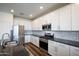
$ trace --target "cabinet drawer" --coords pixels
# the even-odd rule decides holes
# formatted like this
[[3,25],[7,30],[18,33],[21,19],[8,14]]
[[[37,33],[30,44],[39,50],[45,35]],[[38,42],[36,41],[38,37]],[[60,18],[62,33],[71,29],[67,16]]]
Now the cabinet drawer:
[[60,43],[57,43],[57,55],[60,56],[69,56],[69,45],[64,44]]
[[57,53],[56,48],[57,47],[54,47],[48,46],[48,53],[52,55],[56,56],[56,51]]
[[56,46],[56,42],[49,40],[48,41],[48,45],[54,47],[52,46]]
[[49,40],[48,41],[48,50],[49,54],[53,55],[51,56],[56,56],[56,51],[57,53],[56,49],[57,51],[56,46],[56,42]]
[[56,52],[53,50],[48,50],[48,53],[53,56],[56,56]]
[[79,48],[78,47],[70,46],[70,56],[79,56]]

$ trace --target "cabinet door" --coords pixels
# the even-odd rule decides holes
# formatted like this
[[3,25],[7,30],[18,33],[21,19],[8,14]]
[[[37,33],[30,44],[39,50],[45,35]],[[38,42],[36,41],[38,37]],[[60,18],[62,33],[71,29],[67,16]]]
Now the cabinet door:
[[48,53],[53,56],[56,56],[57,51],[55,50],[57,50],[56,47],[56,42],[49,40],[48,41]]
[[70,56],[79,56],[79,47],[70,46]]
[[37,26],[38,30],[42,30],[42,24],[43,20],[44,19],[41,18],[37,19]]
[[41,17],[41,19],[42,23],[41,21],[42,25],[48,24],[47,23],[46,19],[47,21],[46,16],[46,15],[45,15]]
[[72,4],[72,30],[79,30],[79,4]]
[[35,43],[34,43],[38,48],[39,46],[39,37],[35,37],[34,41],[35,39]]
[[60,43],[57,43],[57,55],[60,56],[69,56],[69,45],[64,44]]
[[55,10],[57,11],[52,12],[50,21],[51,21],[52,26],[52,30],[60,30],[59,19],[59,10]]
[[32,36],[28,35],[25,35],[25,43],[31,42],[30,41],[30,37]]
[[35,40],[34,36],[32,36],[31,41],[34,45],[35,43],[35,41],[34,38]]
[[30,22],[32,23],[32,30],[35,30],[35,26],[34,21]]
[[54,11],[50,13],[49,13],[42,17],[43,24],[51,24],[52,26],[51,30],[59,30],[59,10],[55,10],[57,11]]
[[59,9],[60,11],[60,16],[59,14],[60,18],[60,30],[71,30],[71,13],[72,15],[71,10],[71,5],[66,5],[68,6],[65,6]]
[[33,21],[32,22],[32,29],[34,30],[38,30],[38,25],[37,27],[38,24],[37,19]]
[[32,20],[32,29],[35,30],[42,30],[42,28],[43,18],[38,18],[37,20],[36,18],[33,22]]
[[39,47],[39,37],[33,36],[31,36],[31,42],[35,45]]

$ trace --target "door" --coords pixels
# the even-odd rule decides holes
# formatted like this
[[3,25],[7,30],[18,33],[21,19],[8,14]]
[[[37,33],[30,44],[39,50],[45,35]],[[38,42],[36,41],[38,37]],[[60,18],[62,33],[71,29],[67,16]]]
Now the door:
[[30,41],[35,45],[38,47],[39,47],[39,37],[33,36],[31,36],[31,40]]
[[56,56],[57,54],[57,49],[56,42],[49,40],[48,41],[48,53],[53,56]]
[[59,21],[60,21],[59,16],[59,10],[55,10],[57,11],[52,12],[50,21],[51,21],[52,26],[52,30],[60,30],[60,26]]
[[60,11],[59,18],[60,16],[59,20],[60,18],[60,30],[64,30],[68,31],[71,30],[71,13],[72,15],[71,10],[71,5],[66,5],[68,6],[65,6],[59,9]]
[[72,30],[74,30],[78,31],[79,29],[79,4],[72,4]]
[[79,47],[70,46],[70,56],[79,56]]
[[31,42],[31,35],[25,35],[25,43]]
[[63,44],[61,43],[57,43],[57,56],[69,56],[69,45]]

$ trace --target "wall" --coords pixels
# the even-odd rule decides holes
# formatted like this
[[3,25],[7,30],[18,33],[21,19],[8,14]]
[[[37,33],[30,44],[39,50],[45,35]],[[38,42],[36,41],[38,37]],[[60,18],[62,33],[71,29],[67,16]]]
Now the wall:
[[5,33],[9,33],[10,35],[10,30],[12,29],[13,21],[13,15],[9,13],[0,12],[0,41],[2,38],[2,34]]
[[31,21],[30,20],[19,17],[14,17],[14,25],[24,25],[25,26],[25,30],[31,30]]

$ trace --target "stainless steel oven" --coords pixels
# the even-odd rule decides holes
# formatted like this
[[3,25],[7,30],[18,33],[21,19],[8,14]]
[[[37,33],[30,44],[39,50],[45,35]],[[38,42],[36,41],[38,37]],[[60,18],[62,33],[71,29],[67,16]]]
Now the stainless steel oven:
[[48,40],[43,38],[40,38],[39,42],[39,46],[45,50],[48,51]]

